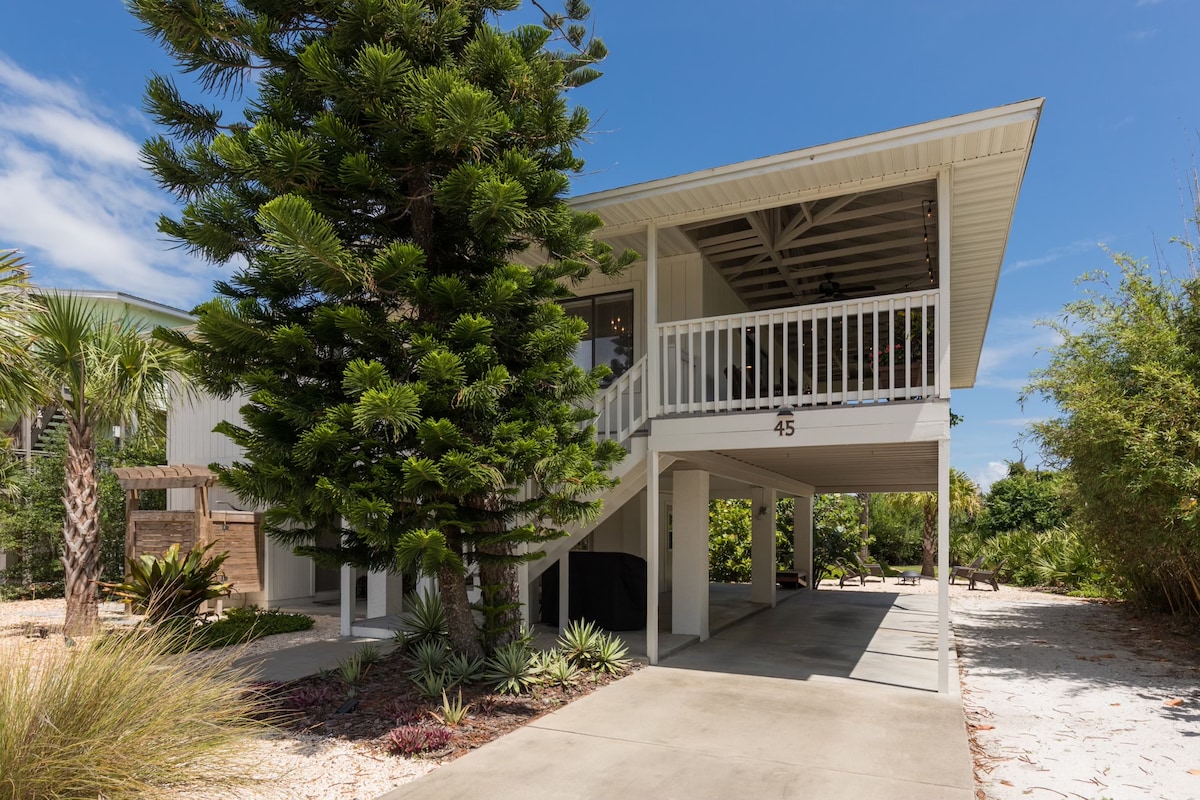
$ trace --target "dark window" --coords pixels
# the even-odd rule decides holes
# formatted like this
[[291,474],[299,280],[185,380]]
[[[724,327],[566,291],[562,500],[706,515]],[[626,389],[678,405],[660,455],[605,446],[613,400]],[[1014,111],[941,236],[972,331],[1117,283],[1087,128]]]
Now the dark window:
[[612,370],[613,376],[603,383],[607,384],[633,365],[633,348],[634,340],[633,321],[634,309],[632,291],[601,295],[563,302],[563,308],[568,314],[582,318],[589,328],[574,355],[575,364],[588,371],[598,365],[605,364]]

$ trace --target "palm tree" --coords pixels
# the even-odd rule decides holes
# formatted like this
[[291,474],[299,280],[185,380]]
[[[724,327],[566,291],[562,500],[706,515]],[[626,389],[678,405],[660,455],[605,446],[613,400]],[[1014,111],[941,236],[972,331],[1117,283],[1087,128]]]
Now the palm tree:
[[[893,494],[890,501],[898,508],[911,513],[920,513],[923,520],[922,545],[922,565],[921,574],[926,577],[935,577],[935,556],[937,536],[938,500],[936,491]],[[949,501],[951,514],[975,514],[981,509],[982,501],[978,486],[963,472],[954,468],[950,468],[950,494]]]
[[28,273],[18,251],[12,250],[0,251],[0,409],[12,415],[24,411],[24,402],[32,388],[32,371],[28,356],[29,335],[25,325],[30,304]]
[[37,296],[26,324],[32,340],[28,353],[34,370],[34,385],[25,398],[24,408],[57,408],[65,419],[67,451],[63,500],[65,509],[63,562],[65,575],[66,611],[65,634],[75,635],[93,632],[98,624],[97,583],[100,571],[99,504],[96,451],[96,435],[110,426],[136,420],[143,425],[156,426],[167,405],[168,394],[182,366],[182,352],[141,332],[131,321],[107,316],[75,297],[48,293]]

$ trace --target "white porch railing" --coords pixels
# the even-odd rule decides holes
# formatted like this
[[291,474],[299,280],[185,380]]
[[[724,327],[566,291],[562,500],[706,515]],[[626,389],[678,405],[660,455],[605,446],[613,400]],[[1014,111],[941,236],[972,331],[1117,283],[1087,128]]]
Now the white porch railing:
[[925,291],[659,324],[652,345],[660,347],[662,414],[713,412],[901,400],[938,394],[937,342],[939,294],[933,290]]
[[595,423],[598,439],[612,439],[622,442],[643,426],[648,418],[647,359],[643,356],[596,396],[593,405],[596,415]]

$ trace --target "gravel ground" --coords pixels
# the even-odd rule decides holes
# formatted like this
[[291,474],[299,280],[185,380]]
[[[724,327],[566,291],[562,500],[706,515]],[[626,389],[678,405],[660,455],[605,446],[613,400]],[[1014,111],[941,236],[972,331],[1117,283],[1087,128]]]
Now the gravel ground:
[[[1200,800],[1200,649],[1195,640],[1172,632],[1160,617],[1140,619],[1118,606],[1006,586],[998,592],[951,586],[952,621],[958,650],[964,708],[974,756],[979,800]],[[936,594],[937,582],[928,579],[911,588],[873,581],[839,590],[835,582],[823,581],[821,590]]]
[[[998,592],[952,586],[952,618],[958,649],[965,716],[976,759],[977,795],[981,800],[1076,798],[1083,800],[1200,800],[1200,650],[1194,641],[1173,633],[1157,619],[1140,620],[1118,607],[1005,586]],[[248,742],[258,785],[223,795],[235,800],[367,800],[435,768],[436,763],[389,758],[362,745],[316,737],[290,736]],[[0,636],[37,635],[38,627],[56,631],[62,622],[63,604],[59,599],[0,604]],[[246,647],[249,655],[337,636],[337,618],[319,616],[314,630],[268,637]],[[826,580],[821,591],[880,591],[929,594],[937,592],[937,582],[927,579],[914,588],[875,581],[841,590]],[[112,625],[126,621],[119,604],[106,604],[101,615]],[[200,800],[203,795],[170,795],[171,800]]]
[[[435,768],[437,762],[415,759],[395,758],[379,752],[364,744],[309,735],[283,734],[247,742],[244,755],[249,766],[249,783],[242,789],[220,788],[219,796],[228,800],[370,800]],[[65,615],[65,602],[61,599],[0,602],[0,642],[22,640],[24,645],[34,647],[50,645],[58,641]],[[338,617],[314,616],[315,624],[311,630],[265,637],[240,647],[244,656],[258,655],[319,640],[337,638],[340,632]],[[121,603],[102,603],[101,608],[102,625],[109,626],[130,624],[138,618],[125,615]],[[213,786],[194,792],[163,792],[162,800],[207,800],[213,797]],[[203,653],[194,657],[214,657]]]

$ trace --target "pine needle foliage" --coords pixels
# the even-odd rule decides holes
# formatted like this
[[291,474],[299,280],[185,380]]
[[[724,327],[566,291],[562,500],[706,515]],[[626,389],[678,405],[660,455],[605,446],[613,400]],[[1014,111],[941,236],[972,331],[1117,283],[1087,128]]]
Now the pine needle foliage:
[[326,563],[419,570],[438,577],[453,647],[478,656],[480,639],[466,597],[464,574],[478,561],[490,647],[517,636],[516,564],[570,523],[598,513],[594,497],[611,484],[605,469],[623,454],[618,445],[595,443],[587,404],[607,370],[585,374],[570,359],[585,327],[558,306],[573,284],[595,271],[617,275],[636,258],[592,240],[599,217],[573,211],[564,202],[570,176],[583,168],[575,149],[590,127],[587,110],[568,101],[569,90],[592,81],[606,49],[586,25],[591,10],[576,0],[538,25],[500,26],[499,17],[518,3],[439,0],[130,0],[131,11],[200,89],[228,100],[249,89],[242,120],[229,122],[164,75],[151,77],[145,104],[164,132],[144,146],[144,158],[160,183],[186,203],[179,218],[162,218],[159,228],[185,248],[216,262],[242,264],[200,309],[194,337],[170,339],[190,350],[202,387],[220,396],[245,397],[241,421],[218,429],[245,450],[245,460],[222,471],[222,481],[246,501],[266,504],[269,533]]

